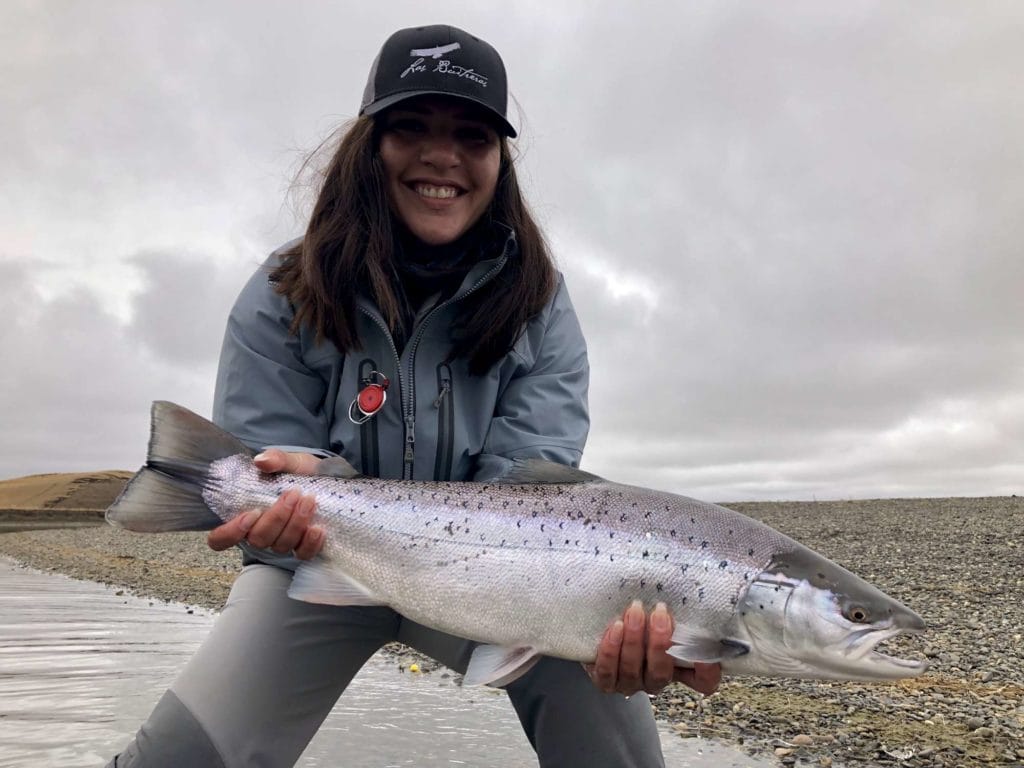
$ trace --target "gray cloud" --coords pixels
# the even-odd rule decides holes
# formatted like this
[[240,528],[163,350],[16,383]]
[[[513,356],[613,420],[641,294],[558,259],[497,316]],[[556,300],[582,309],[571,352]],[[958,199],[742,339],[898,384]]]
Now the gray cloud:
[[[354,115],[368,65],[385,35],[400,26],[446,19],[479,33],[502,50],[524,118],[520,166],[531,200],[550,234],[591,344],[594,427],[586,466],[612,477],[721,499],[1019,492],[1024,447],[1022,238],[1024,98],[1018,86],[1024,13],[1017,4],[751,4],[729,2],[680,10],[653,3],[521,4],[497,17],[484,8],[434,7],[428,20],[413,3],[351,8],[313,3],[216,6],[191,1],[160,8],[118,1],[101,12],[81,4],[5,6],[0,13],[0,108],[17,118],[0,123],[5,163],[0,224],[6,235],[0,291],[17,320],[0,334],[5,362],[5,433],[19,449],[5,449],[0,474],[131,464],[145,424],[136,416],[155,397],[180,397],[206,409],[224,317],[245,276],[268,250],[301,229],[282,199],[300,157],[340,120]],[[108,449],[82,455],[102,416]]]

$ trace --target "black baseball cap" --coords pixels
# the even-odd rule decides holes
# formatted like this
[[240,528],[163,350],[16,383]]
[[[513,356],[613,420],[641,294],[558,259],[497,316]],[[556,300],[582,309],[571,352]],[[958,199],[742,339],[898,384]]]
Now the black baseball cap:
[[490,112],[499,131],[510,137],[516,137],[516,132],[507,119],[507,83],[504,65],[498,52],[488,43],[458,28],[447,25],[433,25],[399,30],[386,40],[370,71],[359,114],[372,115],[403,100],[422,95],[445,95],[466,99],[482,106]]

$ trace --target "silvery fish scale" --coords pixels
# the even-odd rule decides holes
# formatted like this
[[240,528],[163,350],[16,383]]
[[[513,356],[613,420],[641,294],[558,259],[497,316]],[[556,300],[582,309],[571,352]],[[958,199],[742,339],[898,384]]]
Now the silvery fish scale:
[[603,632],[634,598],[643,600],[648,608],[664,600],[678,625],[702,628],[725,638],[744,592],[779,552],[805,548],[764,525],[726,508],[676,495],[603,481],[569,484],[497,484],[395,481],[260,474],[247,457],[233,456],[213,462],[203,498],[224,521],[247,509],[270,506],[283,492],[295,486],[317,498],[316,522],[327,530],[322,557],[406,617],[453,634],[488,643],[530,645],[540,653],[590,662]]

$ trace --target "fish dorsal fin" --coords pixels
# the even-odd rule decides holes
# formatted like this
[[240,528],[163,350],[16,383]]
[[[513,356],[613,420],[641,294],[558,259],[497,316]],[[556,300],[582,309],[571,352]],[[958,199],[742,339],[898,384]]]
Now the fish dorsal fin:
[[673,645],[666,651],[669,655],[683,662],[693,662],[712,663],[738,657],[749,653],[750,649],[748,644],[738,640],[718,637],[696,633],[683,626],[677,626],[671,638]]
[[502,687],[514,681],[527,672],[539,661],[540,657],[532,647],[508,647],[486,644],[476,646],[471,656],[463,681],[465,685],[479,685],[484,684],[496,687]]
[[367,587],[330,566],[327,562],[319,557],[302,563],[297,569],[288,592],[289,597],[306,602],[319,604],[376,606],[387,605]]
[[541,459],[531,458],[516,458],[512,462],[506,473],[495,479],[498,483],[523,485],[534,484],[571,484],[592,482],[602,480],[602,478],[573,467]]
[[338,456],[321,459],[314,468],[314,474],[319,476],[346,479],[353,479],[361,476],[361,472],[357,471],[345,458]]

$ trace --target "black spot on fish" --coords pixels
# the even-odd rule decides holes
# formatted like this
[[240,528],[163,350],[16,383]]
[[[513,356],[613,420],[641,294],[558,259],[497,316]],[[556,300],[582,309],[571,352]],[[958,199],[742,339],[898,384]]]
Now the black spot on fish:
[[619,589],[623,589],[626,583],[626,579],[625,578],[621,578],[620,580]]
[[595,556],[600,554],[600,552],[599,547],[595,546],[594,551]]
[[730,600],[730,604],[735,607],[736,606],[738,601],[736,597],[731,597]]
[[648,550],[644,550],[642,553],[642,557],[644,558],[648,558],[649,557],[649,553]]
[[645,588],[646,584],[646,580],[645,579],[641,579],[640,582],[640,586],[641,588]]
[[675,537],[676,535],[676,531],[677,530],[674,529],[670,530],[670,535],[671,537]]
[[521,528],[521,520],[517,520],[516,524],[517,526],[517,528]]
[[609,534],[609,538],[612,539],[614,538],[614,531],[610,531]]
[[627,522],[628,518],[626,514],[622,513],[619,517],[619,522],[623,523]]
[[709,542],[705,540],[706,541],[702,541],[701,545],[701,549],[705,549],[709,546]]
[[753,556],[754,552],[754,550],[755,549],[751,548],[749,549],[748,550],[748,556]]
[[681,565],[681,571],[682,573],[686,573],[690,565],[686,564],[682,564],[684,565]]
[[694,540],[694,536],[689,536],[688,538],[688,542],[692,544]]
[[569,539],[565,539],[564,544],[567,545],[571,542],[570,541]]
[[705,590],[701,587],[698,591],[698,598],[699,602],[703,602],[705,598]]
[[535,518],[538,516],[538,512],[535,508],[532,512],[532,517]]
[[540,526],[541,533],[545,531],[545,523],[541,523]]
[[696,522],[694,517],[691,517],[690,520],[691,524],[695,524]]
[[729,563],[725,560],[724,560],[719,563],[719,569],[723,569],[727,568],[728,564]]
[[759,604],[759,609],[763,611],[764,610],[764,606],[763,604]]
[[684,595],[681,599],[681,605],[685,605],[687,601],[687,597],[685,596]]

